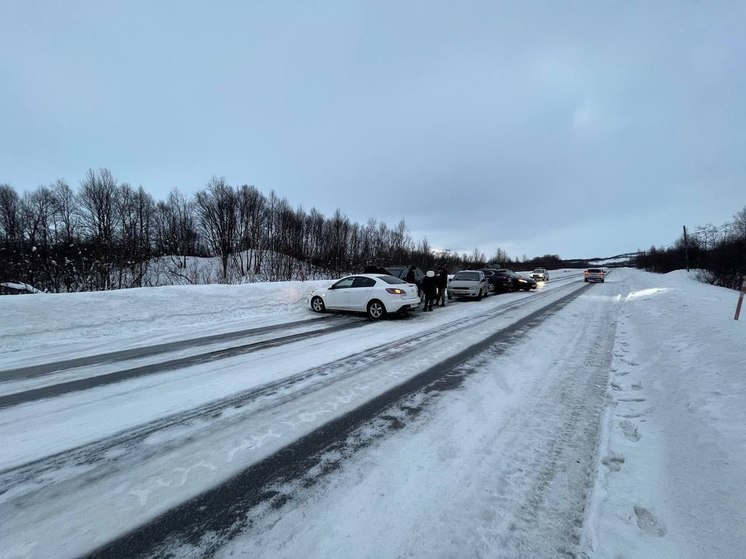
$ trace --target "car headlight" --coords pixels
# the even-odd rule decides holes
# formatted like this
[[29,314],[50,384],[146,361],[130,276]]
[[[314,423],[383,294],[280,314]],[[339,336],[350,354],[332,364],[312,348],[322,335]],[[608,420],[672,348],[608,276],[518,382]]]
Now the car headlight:
[[519,279],[519,281],[518,279],[519,283],[527,283],[527,281],[523,279]]

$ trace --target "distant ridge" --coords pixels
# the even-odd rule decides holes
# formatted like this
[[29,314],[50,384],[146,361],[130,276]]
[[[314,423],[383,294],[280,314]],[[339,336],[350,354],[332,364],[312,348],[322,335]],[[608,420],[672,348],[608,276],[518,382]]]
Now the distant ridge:
[[631,252],[603,258],[599,257],[584,259],[568,259],[562,261],[564,266],[570,268],[582,268],[592,266],[619,267],[634,265],[634,260],[639,256],[640,252]]

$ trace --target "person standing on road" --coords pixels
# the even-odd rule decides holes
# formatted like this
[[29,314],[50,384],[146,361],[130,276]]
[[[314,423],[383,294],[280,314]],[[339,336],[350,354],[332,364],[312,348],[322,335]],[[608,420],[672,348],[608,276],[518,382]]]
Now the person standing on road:
[[437,295],[436,304],[437,306],[444,307],[445,305],[448,281],[448,273],[445,268],[441,267],[438,271],[436,278]]
[[425,305],[423,311],[433,311],[433,303],[437,296],[437,288],[435,274],[433,270],[429,270],[422,281],[422,287],[425,297]]
[[410,265],[406,275],[405,281],[409,283],[415,284],[416,282],[416,267],[414,264]]
[[405,282],[417,285],[418,291],[418,295],[422,298],[422,286],[417,282],[416,269],[417,268],[414,264],[410,265],[410,266],[405,278]]

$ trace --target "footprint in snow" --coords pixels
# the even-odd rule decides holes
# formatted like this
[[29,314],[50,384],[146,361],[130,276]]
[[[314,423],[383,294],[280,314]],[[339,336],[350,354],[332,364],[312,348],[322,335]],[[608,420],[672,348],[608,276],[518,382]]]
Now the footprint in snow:
[[665,535],[666,531],[662,524],[651,512],[644,508],[639,506],[634,506],[634,510],[637,520],[638,527],[652,536],[661,537]]
[[639,433],[636,425],[630,421],[624,420],[620,422],[620,427],[622,428],[625,438],[631,442],[635,442],[639,441],[641,437]]
[[608,467],[612,471],[620,471],[621,467],[625,460],[624,456],[612,453],[602,459],[602,464]]
[[634,390],[641,390],[643,387],[641,383],[635,383],[637,384],[632,384],[631,387]]

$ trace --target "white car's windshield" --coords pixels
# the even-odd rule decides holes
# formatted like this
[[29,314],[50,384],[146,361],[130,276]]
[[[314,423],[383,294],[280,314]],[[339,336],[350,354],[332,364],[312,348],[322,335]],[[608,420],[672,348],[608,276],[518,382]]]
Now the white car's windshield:
[[458,280],[479,281],[480,277],[479,273],[475,272],[458,272],[453,279]]

